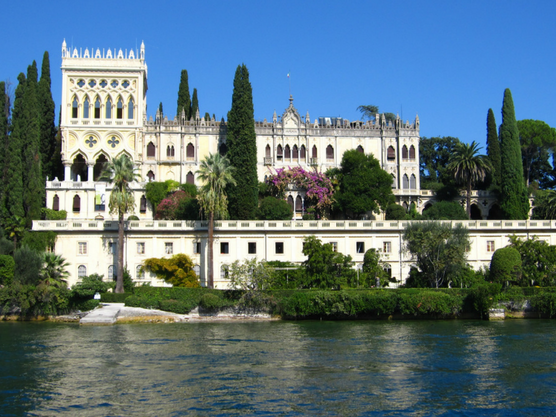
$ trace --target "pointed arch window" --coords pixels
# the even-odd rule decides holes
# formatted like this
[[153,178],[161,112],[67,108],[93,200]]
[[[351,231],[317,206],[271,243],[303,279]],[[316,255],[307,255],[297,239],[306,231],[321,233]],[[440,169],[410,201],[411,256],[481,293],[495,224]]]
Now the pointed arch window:
[[151,142],[149,142],[147,146],[147,158],[155,158],[156,154],[156,149],[155,145]]
[[121,96],[118,100],[117,104],[116,115],[117,119],[122,119],[123,117],[123,102],[121,98]]
[[395,161],[396,157],[395,156],[395,150],[393,146],[389,146],[387,152],[387,160],[390,161]]
[[186,156],[187,160],[194,160],[195,154],[195,148],[193,144],[189,142],[186,148]]
[[142,195],[140,201],[140,213],[145,213],[147,210],[147,200],[145,195]]
[[73,101],[72,102],[72,118],[78,118],[78,102],[77,97],[74,97]]
[[302,145],[300,149],[300,159],[305,160],[306,158],[306,150],[305,145]]
[[291,160],[291,153],[289,145],[286,145],[284,149],[284,158],[289,160],[290,158]]
[[83,118],[89,118],[89,99],[87,96],[84,101],[83,108]]
[[282,160],[283,156],[283,149],[281,145],[278,145],[277,150],[277,158],[278,160]]
[[186,178],[186,183],[189,184],[193,184],[195,183],[194,179],[194,175],[191,171],[187,173]]
[[410,178],[410,182],[409,187],[411,189],[416,189],[416,177],[413,173]]
[[409,189],[409,178],[406,173],[403,177],[402,189]]
[[100,119],[101,107],[101,105],[99,97],[97,96],[95,101],[94,116],[95,119]]
[[167,157],[169,158],[173,158],[175,155],[175,149],[173,145],[168,145],[167,148]]
[[106,106],[105,117],[107,119],[111,119],[112,117],[112,103],[110,98],[108,98],[106,102]]
[[151,182],[155,180],[155,175],[153,171],[151,170],[147,173],[147,177],[149,181],[150,182]]
[[416,150],[414,145],[411,145],[410,149],[409,150],[409,159],[411,160],[415,160],[416,158]]
[[55,211],[59,211],[59,198],[57,194],[53,197],[53,202],[52,209]]
[[269,144],[267,144],[265,148],[265,158],[271,158],[271,149]]
[[302,200],[301,196],[298,195],[296,198],[295,210],[297,213],[301,213],[302,211]]
[[133,119],[134,117],[134,103],[132,98],[130,98],[128,102],[128,119]]
[[294,205],[294,201],[292,196],[290,196],[292,195],[288,196],[287,201],[290,206],[292,209],[293,210],[295,209]]
[[363,153],[364,153],[364,150],[362,146],[360,145],[359,145],[356,150],[358,151],[356,152]]
[[297,160],[299,156],[299,153],[297,145],[294,145],[292,151],[292,158],[295,160]]
[[80,212],[80,199],[79,195],[75,195],[73,199],[73,212]]
[[318,153],[316,145],[314,145],[312,149],[312,158],[317,159],[318,155]]
[[334,159],[334,148],[330,145],[328,145],[326,149],[326,159],[329,161]]
[[408,159],[409,155],[408,153],[408,149],[406,145],[405,144],[402,148],[402,158],[403,160]]

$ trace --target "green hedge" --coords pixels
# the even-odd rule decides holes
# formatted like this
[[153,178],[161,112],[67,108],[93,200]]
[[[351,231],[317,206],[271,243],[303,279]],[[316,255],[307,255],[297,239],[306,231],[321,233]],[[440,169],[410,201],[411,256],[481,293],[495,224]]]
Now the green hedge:
[[107,292],[105,293],[101,293],[101,300],[102,302],[111,303],[125,303],[127,298],[133,294],[131,293],[111,293]]

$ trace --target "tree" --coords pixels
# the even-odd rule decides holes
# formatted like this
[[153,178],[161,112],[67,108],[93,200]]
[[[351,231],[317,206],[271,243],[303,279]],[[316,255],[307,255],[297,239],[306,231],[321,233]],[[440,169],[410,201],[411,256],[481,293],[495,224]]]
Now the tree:
[[150,202],[154,212],[156,212],[158,206],[161,202],[167,195],[169,191],[168,184],[165,182],[158,182],[152,181],[154,182],[148,182],[145,187],[146,191],[146,199]]
[[38,94],[37,99],[40,111],[40,147],[42,175],[45,180],[47,176],[51,181],[56,175],[55,169],[56,159],[56,135],[57,133],[55,123],[55,104],[52,98],[49,55],[45,50],[42,63],[40,80],[38,86]]
[[332,289],[339,289],[348,283],[355,284],[356,272],[352,269],[353,263],[350,255],[345,256],[340,253],[335,251],[331,243],[327,243],[323,244],[320,239],[313,236],[309,236],[304,240],[303,249],[303,254],[307,256],[307,260],[303,263],[305,267],[307,278],[305,286],[309,288]]
[[197,93],[197,89],[195,88],[194,88],[192,97],[191,110],[191,117],[196,118],[196,115],[199,109],[199,105]]
[[185,113],[185,120],[189,121],[191,116],[191,103],[189,90],[188,79],[188,75],[187,70],[182,70],[181,73],[177,103],[177,117],[181,119],[182,111]]
[[[372,105],[362,105],[357,107],[357,110],[361,112],[363,119],[367,118],[369,120],[375,120],[376,115],[379,114],[379,107]],[[394,123],[396,120],[396,116],[392,113],[384,113],[385,120]]]
[[228,116],[226,143],[228,149],[227,156],[231,164],[235,169],[233,176],[238,186],[228,185],[226,191],[229,201],[229,212],[231,218],[241,220],[254,219],[258,201],[257,150],[252,93],[252,89],[249,79],[249,73],[247,68],[244,64],[237,67],[234,80],[234,87],[232,99],[232,106]]
[[268,265],[266,261],[258,261],[255,259],[246,260],[242,262],[237,260],[230,265],[228,269],[228,275],[230,282],[230,286],[235,289],[239,289],[245,291],[261,291],[267,289],[269,289],[272,283],[272,268]]
[[549,162],[549,150],[553,149],[556,144],[556,131],[543,121],[526,119],[526,120],[517,121],[517,126],[519,133],[519,137],[523,162],[523,169],[527,188],[533,180],[542,183],[548,182],[546,178],[552,169]]
[[453,177],[448,174],[447,169],[450,158],[456,147],[460,142],[458,138],[450,137],[432,137],[430,138],[422,137],[419,143],[420,166],[421,188],[428,189],[432,188],[437,189],[444,185],[448,185],[453,182]]
[[[8,152],[9,127],[8,123],[9,113],[9,97],[7,96],[4,82],[0,82],[0,168],[0,205],[4,200],[5,173],[5,171]],[[2,211],[0,208],[0,215]]]
[[466,260],[466,252],[470,242],[467,229],[459,225],[454,228],[449,224],[444,224],[437,222],[411,222],[404,228],[403,237],[405,244],[405,248],[411,255],[417,267],[422,278],[427,281],[430,286],[438,288],[447,283],[451,274],[455,274],[465,266]]
[[531,218],[537,220],[547,220],[556,219],[556,190],[536,190],[535,196],[533,214]]
[[394,203],[394,197],[392,191],[392,176],[382,169],[378,160],[371,155],[366,155],[356,150],[350,150],[345,152],[342,158],[341,165],[339,172],[339,179],[340,191],[336,197],[338,203],[344,213],[353,215],[357,218],[360,218],[368,212],[380,213],[381,211],[385,211],[389,204]]
[[510,282],[519,282],[521,275],[522,260],[519,252],[514,247],[508,246],[508,247],[497,249],[493,254],[490,265],[490,279],[493,281],[504,285]]
[[260,220],[291,220],[293,216],[293,210],[291,206],[284,200],[276,198],[272,196],[266,196],[261,202],[257,212],[257,218]]
[[226,218],[228,214],[227,209],[228,204],[226,192],[225,191],[228,184],[236,185],[236,181],[233,177],[234,168],[230,166],[228,159],[217,153],[215,154],[209,154],[201,163],[200,168],[197,172],[198,177],[203,183],[199,191],[198,199],[201,210],[209,219],[208,230],[208,276],[207,283],[209,288],[213,288],[214,284],[213,273],[213,244],[214,222],[215,218]]
[[501,172],[501,156],[500,143],[497,132],[497,128],[493,110],[489,108],[487,116],[487,154],[490,160],[492,168],[492,175],[493,181],[496,186],[500,186],[502,181]]
[[49,287],[60,288],[67,288],[67,278],[69,277],[69,273],[67,270],[70,264],[60,255],[46,251],[43,255],[43,265],[40,274],[40,278],[43,283]]
[[106,181],[112,184],[112,189],[109,200],[110,214],[118,214],[118,256],[117,275],[115,292],[120,293],[124,292],[123,282],[124,266],[124,215],[129,212],[133,212],[135,207],[135,202],[133,192],[130,185],[134,180],[140,179],[132,160],[123,154],[105,163],[102,173],[99,178],[100,181]]
[[404,207],[400,205],[395,203],[390,203],[392,204],[389,204],[386,210],[385,217],[386,220],[401,220],[405,219],[407,215],[407,211]]
[[491,168],[486,156],[482,155],[477,155],[479,148],[477,143],[473,141],[471,144],[460,143],[455,149],[449,161],[448,170],[453,173],[454,177],[458,183],[463,183],[466,187],[466,199],[467,215],[469,219],[471,215],[470,211],[471,203],[471,192],[473,185],[479,181],[483,181]]
[[452,201],[440,201],[435,203],[430,207],[423,211],[422,215],[422,219],[427,220],[468,220],[469,216],[463,208],[458,202]]
[[535,236],[529,239],[523,239],[515,235],[509,237],[510,241],[510,247],[515,249],[519,253],[521,260],[521,268],[524,280],[529,285],[552,286],[556,284],[556,247],[548,244],[546,241],[539,239]]
[[194,265],[190,257],[185,254],[177,254],[168,259],[164,258],[148,258],[143,263],[143,268],[152,272],[159,278],[177,287],[200,288],[199,278],[193,269]]
[[383,266],[381,260],[380,252],[373,248],[365,251],[362,272],[366,275],[364,281],[363,279],[360,286],[368,287],[372,287],[377,286],[377,279],[379,286],[385,286],[388,282],[388,275]]
[[510,90],[506,89],[504,93],[504,98],[502,110],[502,123],[500,127],[501,155],[501,174],[503,181],[501,185],[500,202],[500,207],[504,214],[505,219],[512,220],[528,219],[529,203],[524,181],[522,158],[518,131],[513,101]]

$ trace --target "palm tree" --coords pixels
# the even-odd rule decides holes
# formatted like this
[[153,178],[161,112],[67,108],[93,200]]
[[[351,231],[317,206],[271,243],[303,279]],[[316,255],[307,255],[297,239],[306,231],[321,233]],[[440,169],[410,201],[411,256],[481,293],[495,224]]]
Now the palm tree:
[[67,287],[67,279],[69,275],[67,268],[70,264],[61,256],[53,253],[45,252],[43,256],[43,266],[40,275],[41,280],[46,286],[58,288]]
[[361,112],[363,118],[367,118],[369,120],[374,120],[377,113],[378,115],[379,111],[379,107],[374,105],[361,105],[357,107],[357,110]]
[[229,160],[218,153],[210,154],[201,162],[200,168],[197,172],[198,178],[204,182],[199,192],[198,199],[202,212],[209,217],[208,234],[208,275],[207,284],[209,288],[213,288],[214,284],[213,261],[213,242],[214,222],[215,218],[223,218],[227,217],[227,197],[225,193],[225,189],[228,184],[237,185],[232,175],[234,168],[230,166]]
[[125,153],[105,163],[104,168],[98,180],[111,182],[113,186],[110,196],[109,202],[110,214],[118,214],[118,254],[117,275],[115,293],[124,293],[123,280],[124,267],[123,263],[124,245],[124,213],[133,212],[135,207],[135,203],[133,193],[130,187],[131,183],[139,178],[138,174],[132,160],[128,158]]
[[467,214],[470,218],[471,194],[472,186],[479,181],[483,181],[492,168],[490,163],[485,155],[478,155],[478,151],[481,149],[475,141],[470,144],[460,143],[456,146],[452,155],[450,158],[447,169],[453,173],[457,182],[465,184],[466,188],[466,194]]

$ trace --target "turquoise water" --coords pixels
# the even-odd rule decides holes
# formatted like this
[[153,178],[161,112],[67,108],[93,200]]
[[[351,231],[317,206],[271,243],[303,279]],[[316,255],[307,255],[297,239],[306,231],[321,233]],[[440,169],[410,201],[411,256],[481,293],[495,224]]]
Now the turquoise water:
[[530,320],[495,322],[461,321],[403,321],[200,323],[115,325],[109,328],[47,323],[0,323],[0,415],[75,416],[286,415],[467,416],[484,416],[556,415],[556,321]]

